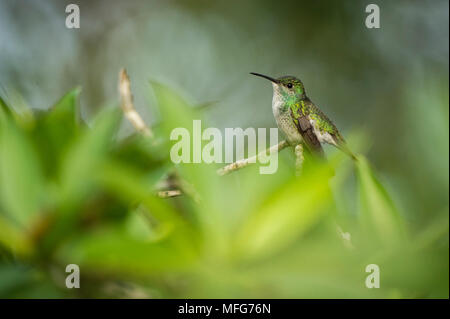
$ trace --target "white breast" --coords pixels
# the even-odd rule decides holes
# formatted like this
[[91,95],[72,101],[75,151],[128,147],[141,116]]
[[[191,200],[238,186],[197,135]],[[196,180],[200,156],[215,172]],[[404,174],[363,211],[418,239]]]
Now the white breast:
[[273,113],[277,123],[278,127],[284,134],[289,142],[293,144],[297,144],[302,141],[302,137],[294,123],[288,110],[283,112],[283,104],[281,100],[274,94],[272,103],[272,107]]

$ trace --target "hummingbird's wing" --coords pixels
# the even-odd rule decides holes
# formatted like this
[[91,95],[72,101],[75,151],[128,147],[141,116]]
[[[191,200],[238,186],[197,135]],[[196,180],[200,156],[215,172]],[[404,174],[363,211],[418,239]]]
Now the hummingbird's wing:
[[[333,145],[338,148],[342,151],[347,154],[355,160],[357,160],[356,156],[351,152],[344,139],[335,125],[308,97],[305,101],[307,112],[316,114],[316,118],[320,118],[321,120],[319,126],[319,130],[323,132],[319,138],[318,136],[319,141]],[[308,113],[303,116],[308,117]],[[304,114],[304,112],[296,112],[299,113]],[[309,123],[309,117],[308,120]]]
[[314,132],[314,129],[307,115],[303,115],[302,112],[294,112],[292,108],[290,108],[292,118],[306,145],[312,153],[316,154],[324,158],[324,152],[320,142]]

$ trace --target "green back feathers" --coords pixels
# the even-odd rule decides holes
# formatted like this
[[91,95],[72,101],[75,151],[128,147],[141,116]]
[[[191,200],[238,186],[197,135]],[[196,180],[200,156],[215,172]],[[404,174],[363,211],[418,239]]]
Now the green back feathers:
[[307,116],[316,122],[317,126],[321,132],[327,132],[333,135],[340,135],[336,127],[330,119],[310,100],[306,97],[305,99],[298,100],[290,105],[290,107],[295,118],[298,118],[303,116]]
[[308,116],[316,122],[316,124],[320,131],[329,133],[335,135],[339,138],[339,133],[336,127],[330,119],[306,96],[304,86],[301,80],[293,76],[284,76],[277,79],[280,85],[284,87],[282,91],[286,106],[290,108],[295,118],[294,120],[304,116]]

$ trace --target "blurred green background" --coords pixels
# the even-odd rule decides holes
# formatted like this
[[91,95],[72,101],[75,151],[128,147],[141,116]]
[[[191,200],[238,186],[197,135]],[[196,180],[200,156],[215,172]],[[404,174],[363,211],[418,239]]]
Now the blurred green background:
[[[315,298],[449,298],[448,231],[449,130],[448,63],[448,1],[376,1],[381,11],[381,29],[365,28],[367,1],[76,1],[81,10],[81,29],[65,29],[65,6],[73,1],[24,1],[0,0],[0,297],[15,298],[137,297],[156,298],[216,297]],[[338,125],[353,150],[361,155],[357,164],[327,146],[329,164],[306,163],[302,177],[295,178],[292,149],[280,152],[278,173],[259,176],[257,165],[218,178],[215,165],[180,165],[175,168],[168,157],[171,144],[168,138],[171,128],[192,125],[192,119],[202,119],[205,127],[276,127],[271,110],[271,85],[248,74],[253,71],[273,76],[294,75],[301,78],[311,99]],[[136,135],[132,126],[120,117],[117,88],[119,68],[126,67],[131,77],[136,107],[155,132],[157,142]],[[195,195],[166,199],[154,197],[154,190],[174,172],[190,185]],[[81,270],[81,289],[65,288],[65,265],[77,263]],[[380,289],[367,289],[365,283],[367,264],[380,265]],[[343,239],[342,232],[351,234],[351,241]]]

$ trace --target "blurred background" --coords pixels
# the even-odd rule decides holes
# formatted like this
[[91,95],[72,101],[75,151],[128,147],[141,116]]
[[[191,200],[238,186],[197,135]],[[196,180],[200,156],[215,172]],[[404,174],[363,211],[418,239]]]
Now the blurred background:
[[[272,90],[270,84],[247,73],[258,72],[272,76],[293,75],[303,80],[308,96],[333,120],[357,151],[365,154],[380,184],[404,220],[411,234],[420,234],[428,224],[448,225],[449,139],[449,38],[448,1],[145,1],[141,0],[121,1],[44,1],[0,0],[0,96],[15,109],[46,110],[74,87],[80,86],[82,90],[78,103],[83,118],[89,123],[102,109],[118,107],[118,69],[125,67],[130,75],[137,110],[149,125],[159,127],[168,121],[161,109],[165,95],[150,87],[149,80],[164,84],[192,105],[211,104],[201,111],[207,125],[222,129],[226,127],[276,127],[271,108]],[[317,256],[314,238],[308,246],[310,264],[298,274],[286,264],[282,264],[272,282],[260,285],[260,280],[273,265],[261,271],[259,279],[245,279],[240,270],[232,275],[220,257],[211,266],[226,278],[239,277],[239,286],[223,282],[217,286],[216,277],[208,272],[208,279],[203,278],[199,267],[190,278],[164,278],[140,289],[133,286],[142,283],[141,277],[135,282],[125,275],[126,289],[138,289],[131,296],[170,297],[345,297],[448,297],[448,227],[440,238],[438,253],[433,248],[432,269],[423,265],[408,274],[424,280],[402,291],[404,281],[392,281],[389,289],[378,294],[357,289],[338,289],[347,278],[337,270],[323,270],[337,284],[332,287],[314,281],[307,271],[337,260]],[[261,204],[259,200],[292,180],[289,168],[292,163],[292,153],[282,155],[278,177],[254,177],[256,170],[242,173],[227,180],[225,185],[218,186],[213,205],[231,216],[231,229],[244,218],[239,213]],[[337,185],[330,201],[334,213],[345,217],[350,228],[359,208],[358,185],[348,162],[345,169],[346,182]],[[81,16],[80,29],[67,29],[65,8],[68,3],[79,4]],[[370,2],[380,6],[380,29],[367,29],[365,8]],[[2,290],[2,273],[0,269],[0,296],[27,296],[27,290],[11,284]],[[125,297],[121,284],[107,282],[108,296]],[[236,188],[255,195],[248,198],[220,191],[221,187]],[[119,135],[126,138],[135,130],[127,121],[122,121]],[[85,254],[77,254],[79,263],[99,266]],[[197,210],[181,200],[173,205],[180,210]],[[67,292],[48,288],[47,295],[68,297]],[[83,296],[94,297],[105,296],[96,291],[87,290]],[[326,240],[324,255],[336,251]],[[285,260],[302,260],[301,254],[294,253]],[[363,175],[372,169],[359,167],[361,180]],[[392,260],[399,273],[407,271]],[[93,272],[94,283],[104,275]],[[339,156],[330,148],[326,148],[330,156]],[[204,222],[215,229],[215,220]],[[234,203],[229,203],[228,196],[237,196]],[[413,261],[428,255],[418,254]],[[258,193],[254,185],[263,185]],[[274,211],[283,211],[282,205]]]

